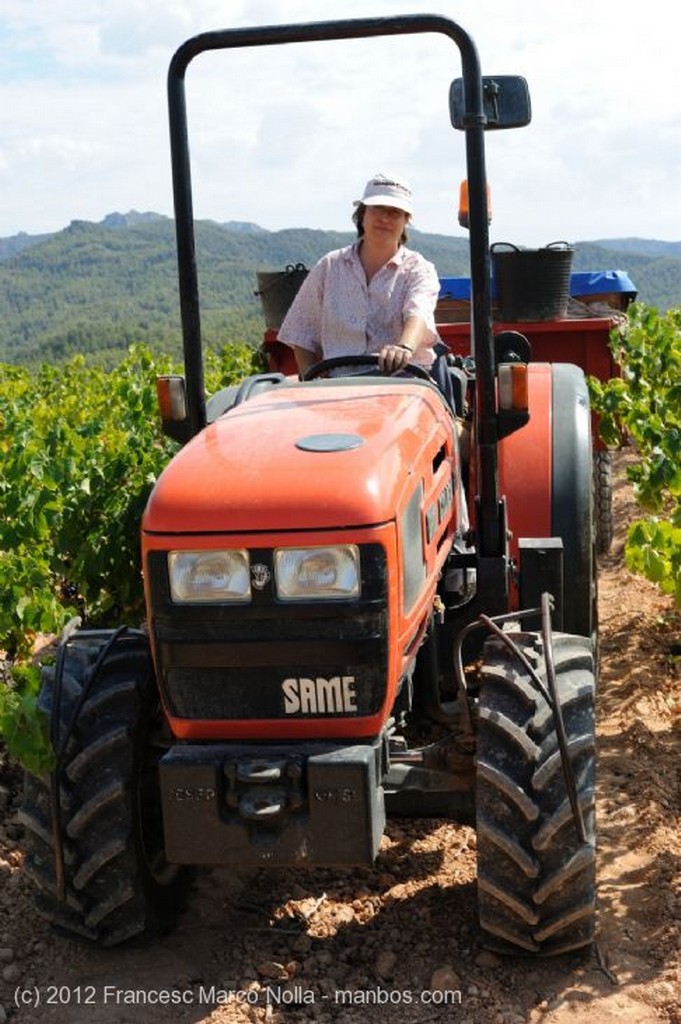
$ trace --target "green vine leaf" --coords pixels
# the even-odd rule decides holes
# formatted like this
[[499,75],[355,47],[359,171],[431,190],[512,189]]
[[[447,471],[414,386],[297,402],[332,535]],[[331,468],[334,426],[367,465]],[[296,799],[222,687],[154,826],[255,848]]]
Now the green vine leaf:
[[640,460],[628,470],[637,502],[652,516],[634,524],[629,531],[625,554],[627,564],[633,571],[646,575],[681,606],[681,425],[681,308],[672,308],[662,315],[656,310],[640,304],[632,304],[624,330],[616,328],[611,334],[611,349],[621,368],[621,377],[605,382],[589,379],[593,408],[600,416],[600,435],[608,446],[617,446],[625,439],[633,445]]

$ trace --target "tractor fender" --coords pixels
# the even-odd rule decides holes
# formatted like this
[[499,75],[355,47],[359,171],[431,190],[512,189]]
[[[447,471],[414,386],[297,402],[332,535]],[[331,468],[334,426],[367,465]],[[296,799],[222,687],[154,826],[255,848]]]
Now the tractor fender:
[[529,364],[529,422],[522,428],[502,440],[499,445],[499,491],[506,499],[512,558],[518,559],[518,539],[559,537],[563,540],[565,593],[563,609],[565,631],[585,636],[593,634],[595,574],[593,542],[592,479],[592,446],[588,390],[583,371],[573,364]]
[[551,536],[551,508],[553,455],[552,434],[552,368],[550,364],[536,363],[528,365],[528,394],[529,420],[526,425],[501,440],[498,447],[499,494],[506,499],[508,523],[511,534],[511,554],[514,559],[518,559],[518,540],[522,538]]

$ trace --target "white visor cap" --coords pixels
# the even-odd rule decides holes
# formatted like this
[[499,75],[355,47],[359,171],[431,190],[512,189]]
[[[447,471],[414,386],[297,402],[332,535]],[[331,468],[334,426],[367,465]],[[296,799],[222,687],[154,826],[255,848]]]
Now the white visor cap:
[[409,185],[393,176],[380,173],[375,175],[367,182],[362,198],[355,201],[353,205],[383,205],[397,208],[410,215],[413,213],[413,197]]

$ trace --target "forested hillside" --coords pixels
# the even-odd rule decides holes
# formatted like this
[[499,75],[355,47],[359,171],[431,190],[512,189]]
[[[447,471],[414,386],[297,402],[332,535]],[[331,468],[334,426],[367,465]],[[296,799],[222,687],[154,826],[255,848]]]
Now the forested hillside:
[[[48,236],[19,235],[0,241],[0,362],[23,364],[44,361],[56,363],[75,353],[83,353],[94,362],[110,366],[134,342],[144,342],[153,350],[179,355],[181,345],[174,228],[172,220],[155,214],[111,214],[100,224],[76,220],[65,230]],[[197,253],[206,343],[218,347],[233,340],[259,344],[264,326],[257,290],[257,270],[278,270],[293,262],[311,266],[324,252],[349,242],[353,234],[294,228],[270,233],[254,225],[203,223],[197,225]],[[641,300],[662,310],[681,303],[681,251],[671,243],[657,243],[625,239],[621,252],[614,242],[577,243],[574,264],[575,270],[624,269],[637,285]],[[435,263],[441,276],[468,275],[467,239],[413,231],[410,242]]]
[[[625,270],[637,287],[639,300],[664,312],[673,306],[681,305],[681,243],[664,243],[630,239],[625,241],[622,249],[616,248],[615,243],[577,242],[573,263],[573,270],[618,269]],[[641,246],[638,250],[633,247],[636,242]]]

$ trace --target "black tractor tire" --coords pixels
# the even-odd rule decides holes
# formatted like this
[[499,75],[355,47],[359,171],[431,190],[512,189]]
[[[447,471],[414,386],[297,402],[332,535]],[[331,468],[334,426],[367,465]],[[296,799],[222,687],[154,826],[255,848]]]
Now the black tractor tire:
[[[147,637],[141,632],[82,631],[71,638],[62,650],[63,674],[53,667],[44,668],[39,704],[51,718],[53,747],[64,751],[53,774],[41,778],[26,773],[20,819],[24,827],[25,868],[37,887],[37,908],[56,928],[110,947],[136,936],[156,936],[171,926],[186,897],[192,872],[169,864],[165,858],[157,764],[168,743],[153,674]],[[56,868],[61,860],[64,874]]]
[[[545,956],[559,955],[592,944],[595,918],[595,784],[594,669],[590,642],[585,638],[554,633],[553,646],[557,690],[566,735],[568,756],[576,787],[577,802],[582,814],[586,842],[580,837],[565,783],[555,716],[545,695],[516,656],[498,639],[489,640],[484,647],[478,718],[476,787],[478,905],[483,944],[501,954]],[[514,634],[513,641],[520,647],[547,690],[542,639],[538,633]]]
[[554,364],[552,368],[552,499],[551,508],[552,536],[562,538],[564,575],[563,594],[563,627],[564,632],[594,639],[597,632],[596,530],[593,503],[591,422],[588,391],[583,370],[570,364]]
[[599,555],[608,553],[611,549],[614,533],[613,500],[613,453],[608,450],[593,452],[593,479],[594,509],[596,532],[596,550]]

